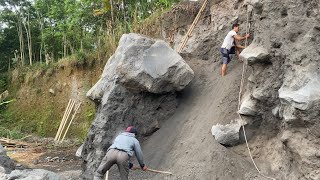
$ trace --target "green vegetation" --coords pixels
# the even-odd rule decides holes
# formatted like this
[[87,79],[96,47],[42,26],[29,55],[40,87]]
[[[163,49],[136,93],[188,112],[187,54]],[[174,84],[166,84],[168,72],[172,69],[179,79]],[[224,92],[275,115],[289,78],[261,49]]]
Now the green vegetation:
[[[114,52],[123,33],[133,32],[144,32],[148,35],[159,34],[160,29],[156,27],[151,30],[148,27],[153,25],[162,12],[171,6],[179,0],[58,0],[51,1],[41,0],[0,0],[0,93],[8,89],[10,95],[5,101],[19,97],[15,102],[0,104],[0,136],[12,138],[20,138],[25,134],[30,134],[34,133],[40,136],[54,136],[61,120],[65,104],[62,100],[67,100],[69,94],[50,95],[47,90],[56,82],[49,82],[56,78],[55,74],[63,69],[67,76],[74,72],[72,68],[89,71],[83,74],[83,88],[86,92],[97,79],[90,71],[101,71],[106,61]],[[71,126],[70,136],[84,139],[95,115],[95,109],[93,103],[83,104],[82,111],[77,116],[76,126]],[[21,92],[22,88],[26,92]]]

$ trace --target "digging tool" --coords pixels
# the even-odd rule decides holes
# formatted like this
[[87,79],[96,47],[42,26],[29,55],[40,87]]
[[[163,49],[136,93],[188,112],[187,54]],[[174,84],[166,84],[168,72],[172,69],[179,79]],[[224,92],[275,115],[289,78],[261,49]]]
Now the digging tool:
[[[145,170],[148,171],[156,173],[164,174],[173,175],[173,173],[166,171],[161,171],[148,168]],[[143,170],[139,167],[132,167],[131,170],[140,170],[138,169]]]

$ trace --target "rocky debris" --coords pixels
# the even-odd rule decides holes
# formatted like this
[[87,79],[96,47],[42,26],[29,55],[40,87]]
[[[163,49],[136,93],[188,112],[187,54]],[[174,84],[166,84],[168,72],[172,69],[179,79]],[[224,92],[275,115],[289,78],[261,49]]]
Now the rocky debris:
[[7,155],[6,152],[6,151],[0,143],[0,155]]
[[240,53],[240,57],[242,58],[250,65],[257,63],[270,63],[269,54],[267,50],[263,47],[256,45],[258,44],[252,43]]
[[56,156],[54,157],[46,157],[45,160],[47,162],[62,162],[69,161],[73,161],[73,159],[69,159],[65,157],[60,157]]
[[89,98],[97,104],[97,109],[96,116],[88,133],[81,152],[81,156],[84,161],[84,165],[83,178],[91,178],[111,143],[116,133],[123,131],[127,126],[132,125],[137,127],[140,137],[150,135],[160,128],[160,122],[171,116],[175,111],[177,104],[176,92],[181,90],[194,78],[194,73],[184,60],[163,41],[151,39],[142,35],[134,34],[124,34],[120,40],[119,45],[115,53],[109,60],[99,81],[88,91],[87,96]]
[[241,104],[240,109],[238,113],[242,115],[253,116],[255,116],[257,113],[256,101],[250,97],[250,94],[247,94],[243,99],[242,103]]
[[4,155],[0,155],[0,167],[2,167],[1,169],[5,171],[4,173],[9,173],[13,170],[15,169],[15,164],[8,156]]
[[27,180],[62,180],[62,177],[56,173],[41,169],[26,169],[24,170],[15,170],[11,172],[11,173],[7,175],[7,179],[12,180],[10,179]]
[[236,120],[236,121],[229,123],[231,124],[222,125],[218,124],[213,126],[211,130],[212,134],[219,143],[226,146],[233,146],[238,144],[239,142],[239,132],[241,127],[240,120]]

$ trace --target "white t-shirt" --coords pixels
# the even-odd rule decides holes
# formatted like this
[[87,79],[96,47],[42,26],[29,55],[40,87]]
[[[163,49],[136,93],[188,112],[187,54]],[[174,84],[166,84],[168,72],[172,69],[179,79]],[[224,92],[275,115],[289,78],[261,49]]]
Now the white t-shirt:
[[233,36],[238,34],[233,30],[231,30],[227,35],[224,40],[222,45],[221,48],[225,48],[229,50],[230,50],[233,45],[234,47],[234,40]]

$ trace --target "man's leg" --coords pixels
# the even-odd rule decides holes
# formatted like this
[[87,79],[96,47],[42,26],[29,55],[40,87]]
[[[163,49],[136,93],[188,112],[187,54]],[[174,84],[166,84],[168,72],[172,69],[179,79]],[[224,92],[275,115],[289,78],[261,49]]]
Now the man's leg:
[[95,173],[94,180],[103,180],[104,178],[105,173],[110,169],[112,165],[116,163],[117,154],[116,154],[114,149],[110,149],[105,156],[101,162],[96,172]]
[[227,64],[223,64],[222,67],[222,77],[224,77],[226,73],[227,68]]
[[128,167],[129,161],[129,157],[127,153],[125,152],[119,151],[117,159],[117,164],[120,174],[121,180],[128,180],[129,170],[129,165]]
[[222,68],[221,73],[223,78],[224,77],[226,73],[227,67],[227,65],[231,60],[229,53],[227,49],[222,48],[221,50],[222,56]]

